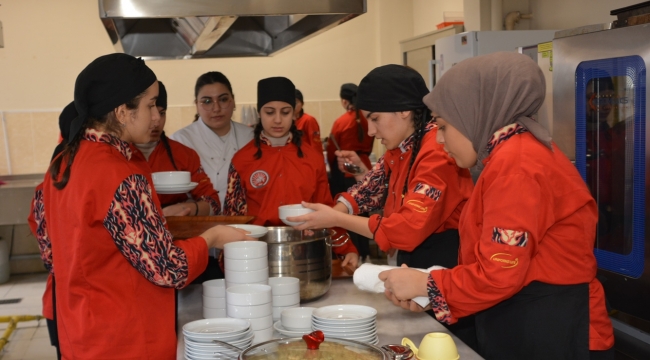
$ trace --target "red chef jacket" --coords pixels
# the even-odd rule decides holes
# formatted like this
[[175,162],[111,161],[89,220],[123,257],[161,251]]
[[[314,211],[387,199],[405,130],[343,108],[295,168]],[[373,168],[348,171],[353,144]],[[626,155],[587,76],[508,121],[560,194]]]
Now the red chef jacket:
[[[228,190],[226,197],[224,209],[225,215],[256,215],[253,224],[267,226],[285,226],[279,218],[278,207],[282,205],[299,204],[304,201],[332,206],[334,205],[329,189],[324,163],[312,160],[318,157],[316,151],[309,147],[301,147],[304,156],[300,158],[297,154],[297,148],[291,141],[291,135],[287,141],[287,145],[272,147],[262,133],[261,147],[262,155],[260,159],[255,159],[254,155],[258,150],[253,140],[236,153],[232,160],[229,173]],[[349,240],[346,245],[333,248],[337,254],[344,254],[357,251]]]
[[[368,125],[367,120],[360,111],[359,114],[359,119],[364,135],[363,140],[360,142],[358,138],[358,132],[357,115],[356,111],[351,110],[340,116],[334,123],[329,137],[334,137],[342,150],[349,150],[357,152],[362,162],[363,162],[369,170],[372,166],[370,161],[369,156],[373,149],[374,137],[368,136]],[[327,159],[330,167],[337,166],[337,161],[335,153],[337,149],[331,139],[328,139],[326,150],[327,152]],[[345,177],[353,177],[353,175],[345,173]]]
[[[168,138],[167,140],[171,149],[176,167],[175,169],[161,140],[159,141],[147,161],[142,153],[135,145],[131,145],[131,149],[133,153],[133,159],[147,162],[152,173],[166,171],[189,171],[191,174],[191,181],[198,183],[196,188],[190,191],[191,198],[196,201],[204,201],[210,204],[212,215],[220,215],[221,211],[221,207],[217,191],[214,188],[209,178],[202,168],[198,154],[192,149],[178,142]],[[187,201],[190,197],[185,193],[181,194],[158,194],[158,198],[163,207]]]
[[303,112],[303,115],[295,121],[296,128],[302,131],[302,135],[301,139],[303,144],[312,147],[320,156],[321,161],[324,162],[322,140],[321,141],[320,129],[317,120],[312,116],[308,114]]
[[[452,269],[431,271],[429,292],[434,304],[434,312],[439,321],[450,323],[457,319],[491,307],[514,295],[533,281],[557,285],[589,283],[590,299],[590,350],[607,350],[614,344],[613,331],[605,306],[604,291],[599,281],[595,278],[597,266],[593,252],[597,219],[597,208],[594,200],[575,167],[554,144],[552,152],[527,131],[510,137],[493,136],[493,150],[484,161],[485,167],[461,216],[459,228],[461,244],[458,266]],[[507,127],[496,133],[517,133]]]
[[352,206],[354,214],[368,212],[380,209],[386,190],[385,184],[390,173],[390,178],[382,216],[377,214],[369,216],[369,230],[374,233],[374,239],[382,251],[387,251],[392,248],[408,251],[412,251],[430,235],[452,229],[457,229],[461,212],[473,189],[471,175],[467,169],[460,169],[436,141],[437,125],[429,124],[425,129],[425,134],[409,175],[407,191],[402,198],[402,193],[410,162],[413,144],[413,134],[404,140],[399,147],[388,151],[365,177],[345,193],[339,194]]
[[43,187],[42,205],[34,204],[38,212],[35,217],[44,231],[37,233],[39,243],[46,266],[56,277],[56,307],[60,347],[64,359],[176,359],[174,288],[182,288],[203,272],[207,265],[208,249],[203,238],[197,237],[182,241],[173,241],[162,216],[159,203],[149,175],[142,171],[141,164],[132,160],[129,145],[113,136],[92,130],[87,130],[76,154],[69,182],[63,190],[56,189],[50,176],[46,176]]

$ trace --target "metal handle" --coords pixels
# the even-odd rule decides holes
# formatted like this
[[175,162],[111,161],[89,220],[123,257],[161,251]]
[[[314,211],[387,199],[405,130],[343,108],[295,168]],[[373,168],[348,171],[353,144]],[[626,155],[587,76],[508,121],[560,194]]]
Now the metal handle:
[[245,349],[242,349],[236,346],[229,344],[229,343],[218,340],[213,340],[211,341],[217,344],[231,349],[241,354],[241,352]]
[[345,241],[340,244],[334,244],[337,242],[347,235],[344,234],[335,239],[331,239],[331,244],[329,244],[333,247],[340,247],[346,244],[350,239],[349,235],[348,237]]

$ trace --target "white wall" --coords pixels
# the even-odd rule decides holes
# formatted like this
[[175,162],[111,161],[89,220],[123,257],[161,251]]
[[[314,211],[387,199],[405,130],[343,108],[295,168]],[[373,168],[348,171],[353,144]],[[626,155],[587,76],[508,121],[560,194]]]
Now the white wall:
[[[58,115],[62,108],[72,100],[75,79],[81,70],[96,57],[115,51],[99,18],[97,0],[1,0],[0,19],[3,24],[5,48],[0,49],[0,175],[9,174],[41,173],[45,171],[58,137]],[[412,0],[367,0],[367,13],[312,38],[274,56],[265,58],[243,58],[146,61],[160,80],[166,84],[169,96],[166,130],[171,133],[190,122],[195,114],[193,91],[195,80],[201,74],[208,71],[222,71],[231,81],[236,98],[237,112],[245,104],[255,103],[257,81],[262,78],[277,75],[289,77],[304,94],[306,111],[318,118],[323,136],[328,135],[333,121],[343,112],[339,99],[340,84],[358,81],[373,68],[388,63],[401,63],[399,41],[413,36],[413,13]]]
[[413,35],[415,36],[436,30],[436,25],[444,21],[443,12],[447,11],[462,12],[463,10],[463,0],[413,0]]

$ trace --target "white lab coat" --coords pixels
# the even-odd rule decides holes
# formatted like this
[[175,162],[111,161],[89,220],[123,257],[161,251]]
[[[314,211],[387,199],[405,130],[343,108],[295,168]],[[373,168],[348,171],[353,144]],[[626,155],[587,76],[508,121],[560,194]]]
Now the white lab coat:
[[195,150],[198,154],[200,158],[202,166],[217,191],[223,209],[225,197],[228,185],[228,172],[231,161],[235,153],[254,138],[253,128],[231,120],[231,128],[228,134],[223,137],[219,136],[215,133],[199,118],[197,121],[179,130],[169,137]]

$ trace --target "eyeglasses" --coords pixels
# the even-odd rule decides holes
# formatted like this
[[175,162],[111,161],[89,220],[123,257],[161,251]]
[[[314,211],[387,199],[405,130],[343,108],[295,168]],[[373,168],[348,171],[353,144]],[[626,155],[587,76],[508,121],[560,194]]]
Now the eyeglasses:
[[211,110],[216,103],[220,109],[227,107],[232,103],[232,97],[226,95],[221,97],[217,98],[204,97],[199,100],[199,105],[200,103],[201,107],[207,110]]

